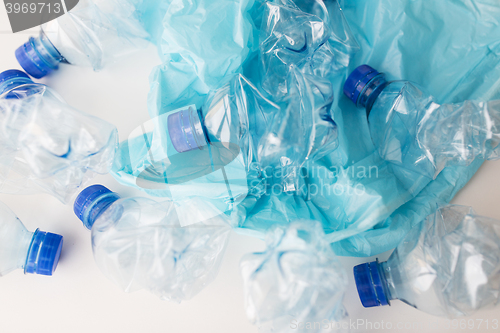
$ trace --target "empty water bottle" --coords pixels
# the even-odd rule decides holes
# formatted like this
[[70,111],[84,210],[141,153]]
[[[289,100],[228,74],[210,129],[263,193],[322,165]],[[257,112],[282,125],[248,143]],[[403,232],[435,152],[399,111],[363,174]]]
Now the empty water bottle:
[[39,37],[32,38],[16,50],[15,54],[18,61],[28,74],[36,78],[41,78],[53,71],[58,69],[59,63],[64,62],[80,66],[92,66],[94,70],[98,70],[117,57],[130,52],[140,47],[147,45],[148,34],[144,29],[139,18],[132,1],[102,0],[80,0],[76,6],[66,13],[58,18],[42,25]]
[[220,202],[221,211],[230,210],[250,192],[258,196],[265,192],[265,183],[281,185],[284,191],[298,191],[299,170],[306,161],[319,158],[337,148],[337,130],[330,111],[333,97],[330,86],[296,70],[291,71],[289,91],[296,92],[287,99],[288,103],[282,108],[265,98],[259,90],[243,76],[237,75],[226,84],[209,94],[201,108],[191,105],[162,114],[137,128],[126,142],[122,143],[112,171],[116,179],[125,184],[141,188],[152,195],[183,199],[196,195]]
[[119,195],[100,185],[94,185],[82,190],[74,204],[74,212],[92,234],[92,246],[96,263],[104,274],[126,292],[145,289],[161,298],[178,302],[191,298],[199,292],[215,278],[226,246],[230,228],[224,216],[215,216],[211,218],[210,206],[203,202],[191,201],[184,206],[175,206],[172,201],[159,202],[149,199],[140,197],[121,199]]
[[24,273],[47,275],[52,275],[56,268],[59,260],[63,242],[63,237],[57,234],[41,231],[38,229],[34,232],[29,232],[13,212],[4,204],[0,202],[0,276],[3,276],[16,269],[24,269]]
[[372,140],[381,157],[392,164],[394,173],[407,188],[411,188],[418,183],[418,178],[423,177],[428,181],[434,178],[445,167],[451,164],[468,165],[476,158],[496,159],[499,155],[500,129],[500,101],[480,102],[468,101],[458,104],[437,104],[431,95],[427,94],[414,83],[407,81],[398,81],[386,82],[385,75],[366,65],[362,65],[355,69],[345,82],[344,93],[357,105],[366,109]]
[[[299,220],[284,226],[277,226],[269,231],[266,238],[266,250],[261,253],[254,253],[246,255],[242,260],[241,267],[245,291],[245,305],[248,318],[266,332],[290,332],[294,331],[325,332],[330,329],[340,329],[338,323],[346,314],[343,304],[343,300],[347,281],[346,273],[326,240],[325,235],[320,223],[310,220]],[[321,321],[321,325],[315,325]]]
[[497,303],[500,290],[500,221],[476,215],[470,207],[450,205],[439,209],[425,220],[412,228],[404,240],[400,243],[387,261],[380,263],[376,261],[359,265],[354,268],[355,281],[362,304],[366,307],[389,305],[391,300],[398,299],[418,309],[433,315],[452,317],[470,315],[480,308]]
[[67,201],[79,187],[96,173],[104,174],[110,171],[117,144],[117,131],[114,126],[100,119],[78,111],[67,105],[58,94],[43,84],[34,83],[25,73],[17,70],[11,70],[0,73],[0,153],[2,157],[0,161],[0,193],[29,194],[40,191],[50,193],[63,202]]

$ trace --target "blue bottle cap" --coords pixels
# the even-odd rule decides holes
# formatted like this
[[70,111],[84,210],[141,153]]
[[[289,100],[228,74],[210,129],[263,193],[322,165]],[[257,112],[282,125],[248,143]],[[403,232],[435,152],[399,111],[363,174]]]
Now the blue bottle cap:
[[90,230],[96,218],[114,202],[119,199],[118,195],[102,185],[92,185],[81,191],[74,203],[74,212],[83,223]]
[[31,81],[30,77],[24,72],[19,70],[13,69],[9,70],[7,70],[0,73],[0,85],[5,82],[14,78],[25,78]]
[[57,68],[55,68],[45,61],[39,54],[34,46],[35,39],[31,37],[28,42],[22,45],[15,51],[15,55],[19,63],[26,72],[33,77],[39,79],[45,76]]
[[194,130],[196,124],[193,124],[193,119],[190,115],[189,109],[185,109],[171,114],[168,117],[167,123],[169,135],[172,143],[176,151],[180,153],[192,150],[198,148],[200,148],[196,140]]
[[25,265],[25,273],[46,275],[51,276],[56,269],[60,256],[63,243],[63,238],[61,235],[40,231],[37,228],[32,239]]
[[356,285],[360,299],[364,307],[371,307],[385,305],[389,305],[387,297],[384,291],[384,287],[377,266],[379,262],[375,261],[369,263],[365,263],[355,266],[353,270]]
[[1,73],[0,74],[0,94],[2,94],[6,91],[9,90],[17,85],[27,83],[34,83],[27,74],[22,71],[13,69],[11,70],[7,70]]
[[378,71],[369,66],[365,64],[357,67],[349,76],[346,81],[344,85],[343,90],[344,94],[355,104],[357,104],[358,97],[363,90],[366,85],[371,79],[380,74]]

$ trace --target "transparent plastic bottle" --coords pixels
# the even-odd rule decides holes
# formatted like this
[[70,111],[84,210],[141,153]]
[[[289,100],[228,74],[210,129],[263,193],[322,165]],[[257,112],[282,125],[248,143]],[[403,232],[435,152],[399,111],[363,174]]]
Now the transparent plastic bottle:
[[[311,220],[297,220],[285,225],[277,225],[269,230],[266,236],[266,248],[264,252],[247,254],[242,259],[240,265],[244,288],[246,313],[250,321],[259,327],[262,332],[314,332],[343,331],[338,323],[347,316],[343,303],[347,281],[347,275],[325,238],[325,234],[319,222]],[[323,323],[319,327],[313,323]]]
[[481,102],[467,101],[457,104],[437,104],[432,96],[422,90],[414,83],[407,81],[387,81],[384,75],[366,64],[356,68],[347,79],[344,86],[344,93],[355,104],[366,109],[371,137],[376,148],[383,159],[391,163],[395,174],[405,187],[409,189],[435,178],[443,168],[451,164],[468,165],[476,158],[494,159],[498,158],[500,135],[500,101]]
[[63,243],[63,237],[57,234],[41,231],[38,229],[34,232],[29,232],[13,212],[4,204],[0,202],[0,276],[3,276],[16,269],[23,269],[25,274],[38,274],[51,276],[57,267]]
[[133,1],[103,0],[80,0],[76,6],[66,13],[58,18],[42,25],[39,36],[35,38],[31,37],[28,42],[19,47],[15,53],[17,60],[28,74],[36,78],[40,78],[58,69],[59,63],[64,62],[79,66],[90,66],[99,71],[108,63],[120,56],[147,45],[148,34],[141,24],[142,19],[147,22],[147,18],[139,19]]
[[450,205],[439,209],[425,220],[412,228],[404,240],[400,243],[387,261],[381,263],[377,261],[361,264],[354,267],[354,276],[359,296],[364,307],[390,305],[390,301],[398,299],[420,310],[433,315],[451,317],[470,315],[480,308],[497,304],[500,290],[500,221],[476,215],[470,207]]
[[11,70],[0,73],[0,153],[2,157],[0,161],[0,193],[29,194],[42,191],[51,194],[63,202],[67,202],[80,186],[96,174],[106,174],[111,168],[118,141],[116,127],[102,120],[76,110],[67,105],[58,94],[43,84],[34,83],[25,73],[17,70]]
[[104,274],[126,292],[145,289],[163,299],[179,302],[193,297],[214,279],[217,274],[227,242],[228,236],[231,229],[224,216],[213,216],[209,206],[204,206],[203,202],[191,201],[183,209],[175,206],[172,201],[159,202],[146,198],[137,197],[121,199],[119,195],[100,185],[93,185],[83,190],[76,199],[74,205],[74,212],[92,234],[92,246],[96,263]]

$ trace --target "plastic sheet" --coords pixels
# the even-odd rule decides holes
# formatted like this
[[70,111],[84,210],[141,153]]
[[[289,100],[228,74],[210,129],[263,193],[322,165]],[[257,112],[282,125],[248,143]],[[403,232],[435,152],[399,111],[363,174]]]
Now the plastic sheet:
[[[266,238],[266,252],[249,254],[243,257],[241,264],[241,271],[243,276],[245,292],[245,305],[248,318],[264,332],[285,332],[296,331],[321,332],[325,327],[325,319],[330,327],[336,327],[331,324],[345,318],[346,313],[342,303],[347,282],[347,275],[338,261],[329,244],[324,238],[324,233],[320,224],[314,221],[296,221],[285,227],[277,227],[269,231]],[[312,323],[322,322],[321,328]]]
[[97,174],[107,174],[111,168],[117,145],[118,137],[116,128],[107,122],[76,110],[67,105],[55,92],[45,85],[32,83],[28,78],[27,82],[4,92],[0,97],[0,130],[1,142],[0,149],[2,158],[0,162],[0,192],[14,194],[30,194],[40,192],[49,193],[63,202],[67,202],[80,186]]

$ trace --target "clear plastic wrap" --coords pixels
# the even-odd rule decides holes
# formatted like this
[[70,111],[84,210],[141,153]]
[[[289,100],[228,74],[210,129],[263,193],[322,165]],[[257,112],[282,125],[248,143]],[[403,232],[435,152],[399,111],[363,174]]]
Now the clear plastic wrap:
[[118,140],[117,130],[114,126],[100,119],[71,108],[50,88],[41,84],[36,84],[25,78],[21,84],[6,90],[0,96],[0,135],[2,139],[0,149],[2,158],[0,162],[0,192],[14,194],[29,194],[39,192],[49,193],[63,202],[67,202],[80,186],[97,174],[107,174],[111,168]]
[[[210,218],[205,217],[212,216],[211,207],[205,203],[198,205],[196,201],[188,203],[187,209],[178,209],[171,201],[159,202],[144,198],[130,198],[117,200],[100,212],[92,227],[92,245],[97,265],[105,275],[122,289],[127,292],[145,289],[162,299],[177,302],[190,299],[216,278],[231,229],[224,214]],[[194,219],[195,223],[190,224],[181,222]],[[185,216],[179,216],[178,211],[183,211]]]
[[[500,279],[500,224],[495,220],[477,215],[470,207],[450,205],[440,208],[421,223],[412,228],[387,261],[382,263],[374,262],[379,270],[372,272],[372,276],[380,274],[382,288],[377,291],[378,299],[387,304],[389,300],[398,299],[418,309],[433,315],[449,317],[470,316],[479,309],[497,304],[499,299]],[[359,290],[361,285],[358,274],[356,281]],[[377,301],[371,306],[381,305]],[[366,302],[367,298],[361,298]]]
[[[247,315],[251,322],[266,332],[291,332],[295,331],[322,332],[325,327],[325,320],[331,328],[333,322],[339,322],[347,315],[342,304],[347,283],[347,275],[330,247],[329,243],[324,240],[324,233],[320,224],[314,221],[294,221],[288,227],[277,227],[269,231],[266,238],[266,252],[249,254],[244,257],[241,262],[241,271],[243,276],[245,292],[245,304]],[[322,322],[319,326],[312,323]]]

